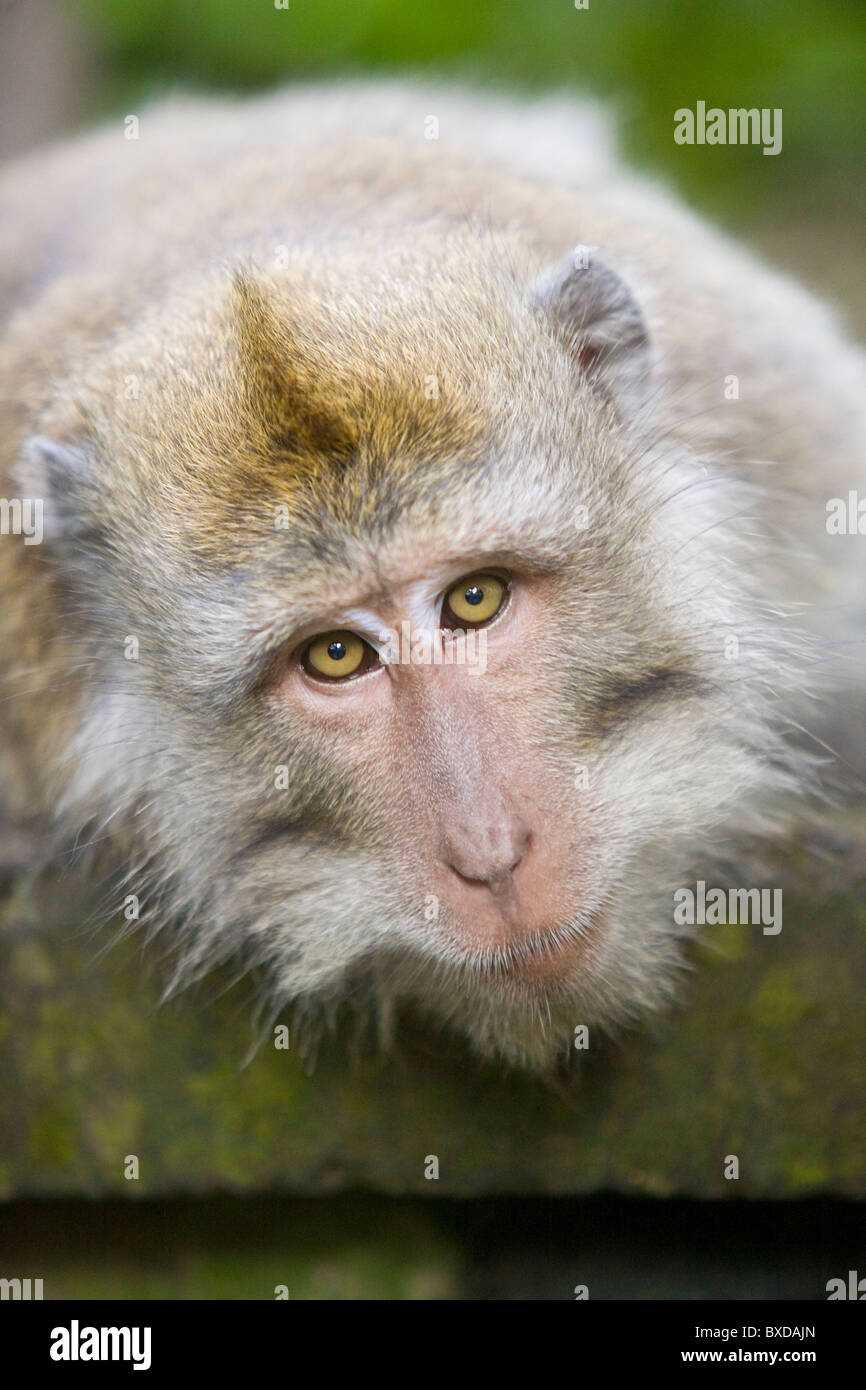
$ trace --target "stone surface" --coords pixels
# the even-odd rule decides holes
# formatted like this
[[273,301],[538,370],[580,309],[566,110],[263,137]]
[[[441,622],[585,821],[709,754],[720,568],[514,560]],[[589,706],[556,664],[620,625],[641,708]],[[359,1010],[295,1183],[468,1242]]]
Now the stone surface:
[[[0,1195],[125,1196],[243,1192],[333,1193],[346,1188],[405,1194],[581,1193],[604,1190],[660,1195],[778,1197],[866,1194],[866,1007],[865,817],[847,816],[805,845],[791,845],[778,865],[784,896],[784,929],[775,937],[751,925],[709,928],[693,949],[679,1007],[614,1043],[597,1039],[573,1075],[549,1085],[478,1063],[453,1040],[408,1027],[395,1056],[348,1062],[341,1041],[327,1046],[310,1075],[294,1050],[276,1050],[268,1034],[257,1050],[249,997],[221,978],[159,1008],[159,970],[141,941],[98,924],[80,882],[72,876],[36,883],[20,876],[8,885],[0,905]],[[739,1156],[739,1181],[724,1179],[725,1155]],[[424,1179],[426,1156],[439,1157],[439,1182]],[[139,1179],[124,1178],[126,1155],[139,1157]]]

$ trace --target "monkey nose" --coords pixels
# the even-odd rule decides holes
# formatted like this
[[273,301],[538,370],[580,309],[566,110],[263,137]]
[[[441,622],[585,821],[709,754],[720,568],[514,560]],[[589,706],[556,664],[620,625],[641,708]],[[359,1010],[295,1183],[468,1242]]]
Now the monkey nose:
[[505,900],[511,897],[514,891],[513,875],[528,851],[531,837],[529,829],[518,821],[490,824],[465,822],[450,829],[443,838],[442,857],[445,864],[461,879],[468,883],[486,887],[496,898]]

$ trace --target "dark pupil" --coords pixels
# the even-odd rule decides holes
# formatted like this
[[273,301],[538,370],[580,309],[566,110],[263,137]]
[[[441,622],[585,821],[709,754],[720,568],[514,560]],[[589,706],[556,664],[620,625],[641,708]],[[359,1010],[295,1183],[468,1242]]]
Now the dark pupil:
[[465,592],[465,598],[468,603],[473,606],[482,602],[484,597],[483,589],[475,584],[467,588]]
[[346,655],[346,644],[341,640],[333,640],[328,647],[328,654],[331,659],[336,662],[342,661]]

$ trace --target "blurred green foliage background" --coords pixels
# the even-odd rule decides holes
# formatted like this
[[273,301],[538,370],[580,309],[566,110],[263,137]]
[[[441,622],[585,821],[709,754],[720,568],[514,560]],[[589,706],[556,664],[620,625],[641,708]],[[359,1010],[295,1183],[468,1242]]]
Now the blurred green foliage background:
[[[250,89],[301,76],[407,69],[454,73],[472,81],[528,89],[560,88],[592,92],[612,101],[631,158],[662,172],[703,204],[736,217],[750,205],[798,201],[804,212],[864,198],[862,131],[866,65],[866,6],[857,0],[590,0],[585,11],[567,0],[289,0],[289,9],[276,9],[273,0],[206,0],[82,0],[87,21],[104,59],[104,84],[94,95],[102,107],[177,85]],[[758,147],[680,147],[673,143],[673,112],[700,99],[709,105],[783,108],[784,144],[780,157],[764,157]]]

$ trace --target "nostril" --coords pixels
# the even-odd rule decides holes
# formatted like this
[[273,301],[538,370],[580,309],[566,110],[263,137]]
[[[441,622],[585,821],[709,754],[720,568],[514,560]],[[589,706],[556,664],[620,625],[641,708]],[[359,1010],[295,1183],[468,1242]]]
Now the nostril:
[[521,841],[516,851],[514,861],[510,867],[510,872],[514,872],[523,862],[527,857],[530,851],[532,844],[532,836],[531,831],[527,830],[522,837]]
[[483,886],[487,880],[483,877],[469,873],[457,866],[452,860],[447,860],[448,867],[457,878],[466,883]]

